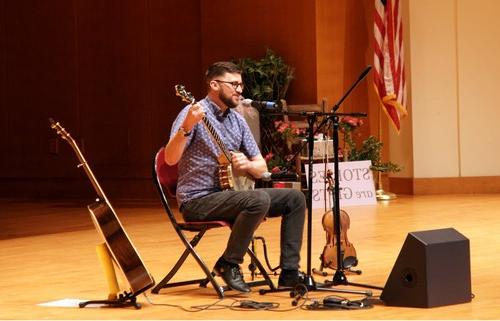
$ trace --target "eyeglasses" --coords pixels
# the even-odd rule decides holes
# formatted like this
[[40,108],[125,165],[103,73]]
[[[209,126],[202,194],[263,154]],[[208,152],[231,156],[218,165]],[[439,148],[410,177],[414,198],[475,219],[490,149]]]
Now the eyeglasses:
[[234,81],[233,82],[220,80],[215,80],[216,82],[229,84],[235,91],[240,87],[242,91],[244,88],[244,84],[240,82]]

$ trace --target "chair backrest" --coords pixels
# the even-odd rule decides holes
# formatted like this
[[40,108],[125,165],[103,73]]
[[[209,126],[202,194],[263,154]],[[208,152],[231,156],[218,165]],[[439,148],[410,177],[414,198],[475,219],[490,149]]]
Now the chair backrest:
[[173,212],[170,207],[168,202],[168,198],[175,197],[175,191],[177,183],[177,166],[170,166],[165,163],[164,156],[164,146],[156,153],[153,163],[153,180],[160,196],[162,203],[170,219],[174,225],[177,225],[177,220]]
[[260,119],[260,115],[259,111],[255,108],[251,106],[245,106],[241,103],[234,109],[238,112],[243,116],[246,121],[259,148],[261,148],[261,140]]
[[162,147],[157,153],[155,157],[153,172],[153,175],[162,188],[163,191],[168,197],[175,198],[176,193],[176,189],[178,177],[178,172],[177,165],[171,166],[165,163],[164,156],[164,147]]
[[177,182],[177,166],[170,166],[164,162],[164,147],[162,147],[155,156],[153,164],[153,180],[160,196],[161,201],[166,211],[169,218],[178,234],[184,239],[181,230],[196,231],[204,230],[216,227],[230,226],[229,222],[221,221],[184,222],[182,219],[178,221],[178,220],[171,208],[168,199],[172,192],[175,197],[175,190]]

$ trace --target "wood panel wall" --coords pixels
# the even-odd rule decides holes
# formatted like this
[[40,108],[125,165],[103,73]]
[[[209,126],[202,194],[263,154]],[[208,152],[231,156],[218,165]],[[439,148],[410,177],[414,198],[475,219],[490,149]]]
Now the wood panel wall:
[[284,58],[285,62],[295,68],[295,79],[291,85],[286,99],[296,104],[316,103],[317,74],[316,65],[316,53],[315,12],[316,6],[314,1],[277,1],[255,0],[243,0],[230,2],[222,0],[215,0],[211,1],[202,1],[202,64],[205,68],[214,61],[242,57],[250,57],[254,59],[259,59],[263,57],[268,47]]
[[[333,104],[371,59],[369,38],[371,1],[288,1],[244,0],[238,1],[164,0],[28,0],[18,1],[0,0],[0,197],[68,197],[93,196],[92,188],[83,172],[76,168],[76,156],[65,142],[55,139],[55,133],[49,128],[47,118],[52,117],[61,122],[77,141],[109,197],[156,197],[150,178],[152,153],[168,139],[170,125],[183,104],[173,95],[173,84],[183,83],[199,98],[204,94],[203,72],[212,61],[244,57],[260,58],[268,47],[274,50],[296,69],[296,77],[289,90],[288,101],[293,104],[319,103],[324,96]],[[366,79],[345,104],[345,110],[368,111],[371,85]],[[371,131],[369,124],[362,130]]]
[[0,108],[2,133],[1,144],[2,156],[0,160],[1,196],[33,197],[93,195],[91,188],[81,170],[75,168],[76,158],[69,146],[59,139],[56,153],[50,153],[49,145],[54,143],[55,134],[48,126],[48,116],[61,122],[77,141],[103,187],[115,196],[126,197],[149,195],[154,193],[150,178],[152,153],[167,140],[170,125],[180,107],[179,101],[173,94],[173,84],[182,82],[199,92],[200,84],[194,76],[200,74],[200,14],[198,0],[171,1],[151,0],[145,1],[123,0],[116,1],[84,0],[13,1],[1,0],[0,30],[1,102]]

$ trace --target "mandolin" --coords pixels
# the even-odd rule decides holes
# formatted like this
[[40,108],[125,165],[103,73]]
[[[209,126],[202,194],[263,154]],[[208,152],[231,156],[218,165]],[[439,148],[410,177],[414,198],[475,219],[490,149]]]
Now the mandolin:
[[[207,117],[203,117],[202,121],[211,138],[219,148],[222,151],[218,158],[219,169],[218,173],[220,186],[222,190],[227,190],[231,189],[237,191],[254,189],[255,181],[250,175],[237,175],[232,169],[231,160],[232,156],[217,132]],[[191,93],[186,91],[185,87],[182,85],[175,85],[176,95],[180,97],[185,103],[194,104],[195,100]]]
[[153,278],[146,268],[137,251],[124,229],[115,212],[99,184],[75,141],[71,136],[60,124],[52,119],[49,119],[51,126],[61,138],[67,141],[76,154],[80,162],[79,167],[83,167],[95,190],[99,198],[92,204],[87,206],[93,222],[98,232],[103,238],[114,261],[128,282],[130,289],[132,295],[137,295],[153,286],[155,282]]

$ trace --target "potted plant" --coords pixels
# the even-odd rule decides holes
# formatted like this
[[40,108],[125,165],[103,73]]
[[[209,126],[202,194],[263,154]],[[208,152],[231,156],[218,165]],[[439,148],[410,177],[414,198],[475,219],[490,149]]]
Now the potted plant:
[[243,72],[243,81],[245,85],[243,93],[244,96],[253,100],[259,100],[278,101],[285,98],[289,85],[294,76],[294,68],[286,64],[282,57],[278,56],[273,50],[267,49],[264,57],[258,61],[251,58],[242,58],[236,62]]
[[[283,59],[272,50],[268,48],[264,57],[258,61],[251,58],[242,58],[234,62],[242,69],[244,86],[243,96],[252,100],[279,101],[285,98],[290,83],[294,77],[294,68],[286,64]],[[284,134],[277,131],[280,127],[275,124],[276,117],[260,113],[260,119],[261,141],[262,154],[265,155],[269,168],[284,166],[288,148],[282,145],[287,143],[279,138]]]

